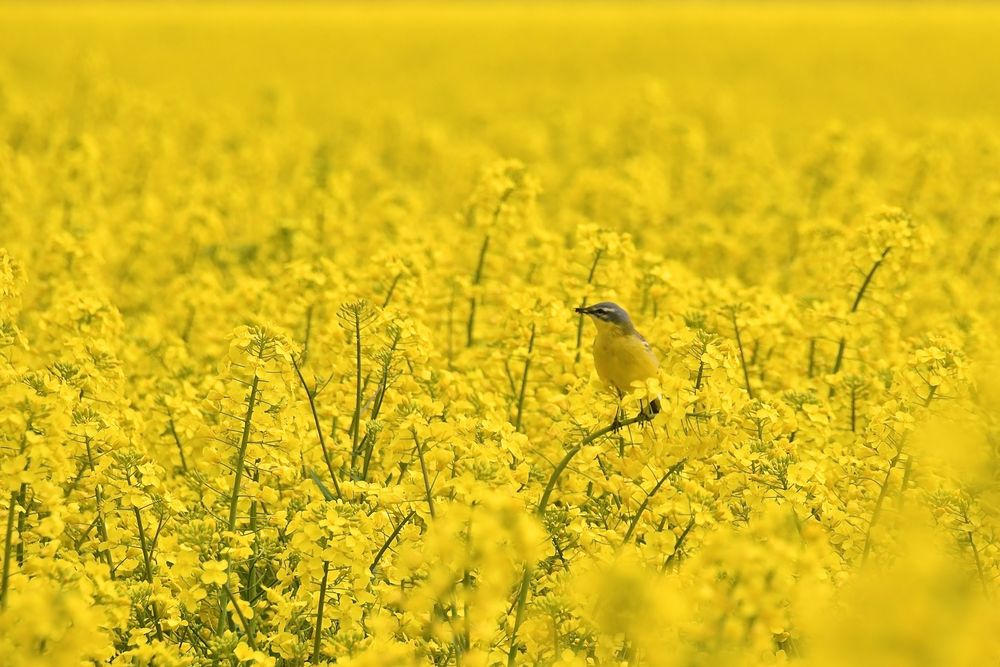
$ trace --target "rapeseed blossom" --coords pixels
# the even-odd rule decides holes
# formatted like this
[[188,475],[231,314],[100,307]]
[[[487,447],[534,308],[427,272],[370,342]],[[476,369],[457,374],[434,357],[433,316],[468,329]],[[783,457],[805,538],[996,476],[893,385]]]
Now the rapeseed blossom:
[[[16,666],[595,665],[979,665],[995,663],[1000,542],[998,437],[1000,300],[1000,140],[989,60],[966,44],[1000,18],[991,7],[775,7],[541,6],[392,4],[365,12],[351,6],[128,5],[0,9],[0,664]],[[655,349],[661,372],[621,399],[628,415],[654,395],[663,407],[653,422],[610,430],[620,399],[600,384],[590,362],[591,330],[573,309],[603,299],[626,305]],[[176,28],[177,43],[146,39],[167,24]],[[839,96],[816,91],[817,71]],[[896,49],[930,40],[939,50]]]

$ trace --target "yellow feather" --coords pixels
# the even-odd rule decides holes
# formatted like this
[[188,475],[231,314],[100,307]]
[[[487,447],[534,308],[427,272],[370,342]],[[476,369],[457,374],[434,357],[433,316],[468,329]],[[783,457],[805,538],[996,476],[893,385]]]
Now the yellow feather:
[[645,380],[656,375],[658,368],[658,361],[649,346],[636,332],[605,322],[595,320],[598,332],[594,345],[594,359],[596,369],[601,380],[622,393],[629,391],[633,382]]

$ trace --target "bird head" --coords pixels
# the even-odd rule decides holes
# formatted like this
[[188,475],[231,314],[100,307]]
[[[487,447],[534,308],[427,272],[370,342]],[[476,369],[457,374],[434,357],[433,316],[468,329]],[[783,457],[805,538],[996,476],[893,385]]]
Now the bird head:
[[576,308],[575,312],[590,316],[599,328],[606,327],[612,327],[629,330],[633,328],[631,320],[627,312],[620,306],[612,302],[601,302],[589,306]]

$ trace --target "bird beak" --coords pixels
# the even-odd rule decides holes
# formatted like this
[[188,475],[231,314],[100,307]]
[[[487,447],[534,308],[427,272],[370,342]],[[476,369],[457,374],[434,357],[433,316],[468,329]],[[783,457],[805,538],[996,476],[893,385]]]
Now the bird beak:
[[585,307],[578,307],[573,310],[577,313],[584,314],[589,314],[589,309]]

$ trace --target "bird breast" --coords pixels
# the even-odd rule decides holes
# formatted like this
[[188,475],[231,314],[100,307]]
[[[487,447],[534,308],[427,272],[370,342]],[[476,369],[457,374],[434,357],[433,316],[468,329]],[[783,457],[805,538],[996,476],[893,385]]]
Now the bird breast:
[[650,347],[642,337],[633,333],[620,333],[613,331],[601,331],[595,339],[594,348],[595,367],[601,380],[622,392],[629,391],[633,382],[642,381],[657,374],[658,362]]

